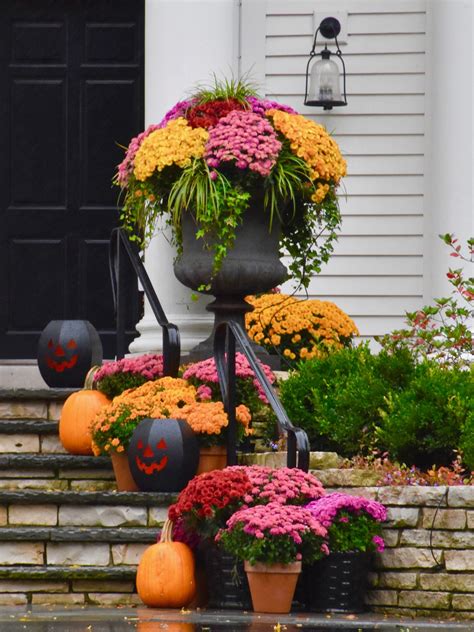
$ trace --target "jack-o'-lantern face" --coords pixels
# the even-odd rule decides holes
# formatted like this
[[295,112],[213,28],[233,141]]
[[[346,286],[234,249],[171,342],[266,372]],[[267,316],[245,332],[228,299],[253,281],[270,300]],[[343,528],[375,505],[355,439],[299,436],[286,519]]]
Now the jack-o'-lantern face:
[[61,374],[64,370],[73,368],[76,364],[78,360],[78,354],[75,352],[78,345],[74,339],[70,339],[66,345],[64,346],[59,343],[55,344],[51,338],[47,344],[49,350],[46,356],[47,367]]
[[[166,455],[162,456],[160,460],[158,461],[159,454],[155,453],[149,443],[145,448],[142,440],[140,439],[137,444],[137,449],[142,451],[142,458],[137,454],[135,459],[138,469],[147,475],[160,472],[165,468],[168,462],[168,456]],[[163,437],[156,445],[156,450],[167,450],[167,445]],[[154,459],[153,462],[147,463],[143,459],[148,459]]]

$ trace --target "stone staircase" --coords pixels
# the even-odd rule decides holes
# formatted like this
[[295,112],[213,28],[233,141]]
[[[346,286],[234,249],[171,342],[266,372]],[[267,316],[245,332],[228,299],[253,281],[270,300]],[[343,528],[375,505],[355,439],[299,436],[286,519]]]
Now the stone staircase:
[[135,590],[136,566],[144,549],[154,541],[174,496],[169,494],[117,492],[110,460],[105,457],[85,457],[66,454],[58,439],[58,421],[63,401],[72,391],[64,389],[14,390],[0,390],[0,605],[57,604],[133,605],[140,602]]

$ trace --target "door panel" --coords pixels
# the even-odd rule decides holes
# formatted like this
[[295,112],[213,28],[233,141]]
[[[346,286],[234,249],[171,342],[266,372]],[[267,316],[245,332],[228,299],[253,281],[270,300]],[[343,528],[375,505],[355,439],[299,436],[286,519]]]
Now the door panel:
[[[51,319],[86,318],[100,331],[106,357],[113,357],[115,350],[113,306],[108,267],[108,240],[112,228],[117,225],[117,190],[110,185],[114,172],[123,155],[122,146],[143,128],[144,97],[143,92],[144,0],[3,0],[0,4],[0,136],[0,323],[0,358],[35,358],[39,333]],[[129,341],[136,333],[134,326],[139,317],[139,296],[136,282],[129,271],[127,329]]]

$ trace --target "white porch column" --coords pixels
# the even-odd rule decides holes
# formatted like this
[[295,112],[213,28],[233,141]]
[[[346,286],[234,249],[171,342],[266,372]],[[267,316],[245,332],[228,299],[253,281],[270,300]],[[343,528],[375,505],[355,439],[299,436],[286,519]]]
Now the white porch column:
[[446,278],[448,268],[462,267],[460,261],[449,257],[450,250],[437,235],[452,232],[463,242],[474,233],[473,190],[473,119],[474,111],[473,88],[474,83],[473,64],[474,51],[473,46],[474,14],[472,0],[429,0],[427,4],[428,30],[429,34],[427,56],[429,83],[427,87],[427,164],[427,188],[425,210],[425,304],[432,302],[432,298],[450,295],[452,289]]
[[[212,82],[214,72],[219,78],[238,76],[239,34],[239,9],[237,0],[146,0],[145,11],[145,112],[146,126],[160,121],[163,116],[177,101],[185,99],[197,84],[208,84]],[[213,318],[204,308],[210,300],[202,295],[197,303],[191,299],[192,291],[178,282],[173,273],[174,250],[166,240],[162,234],[156,236],[145,253],[146,268],[168,319],[180,328],[182,351],[186,352],[210,334]],[[135,353],[162,350],[162,334],[147,301],[144,316],[137,326],[140,335],[130,344],[130,352]]]

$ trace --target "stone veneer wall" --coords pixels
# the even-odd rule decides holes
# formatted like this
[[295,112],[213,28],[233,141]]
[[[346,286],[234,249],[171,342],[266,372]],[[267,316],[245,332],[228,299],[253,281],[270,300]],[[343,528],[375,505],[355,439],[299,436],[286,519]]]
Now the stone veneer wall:
[[[388,520],[383,533],[386,545],[385,552],[376,555],[375,567],[370,579],[371,587],[368,593],[368,603],[373,611],[402,615],[474,618],[474,486],[430,487],[410,486],[388,487],[342,487],[338,485],[337,490],[372,498],[384,504],[388,510]],[[339,483],[344,470],[339,470]],[[326,480],[325,485],[330,486],[330,480]]]

